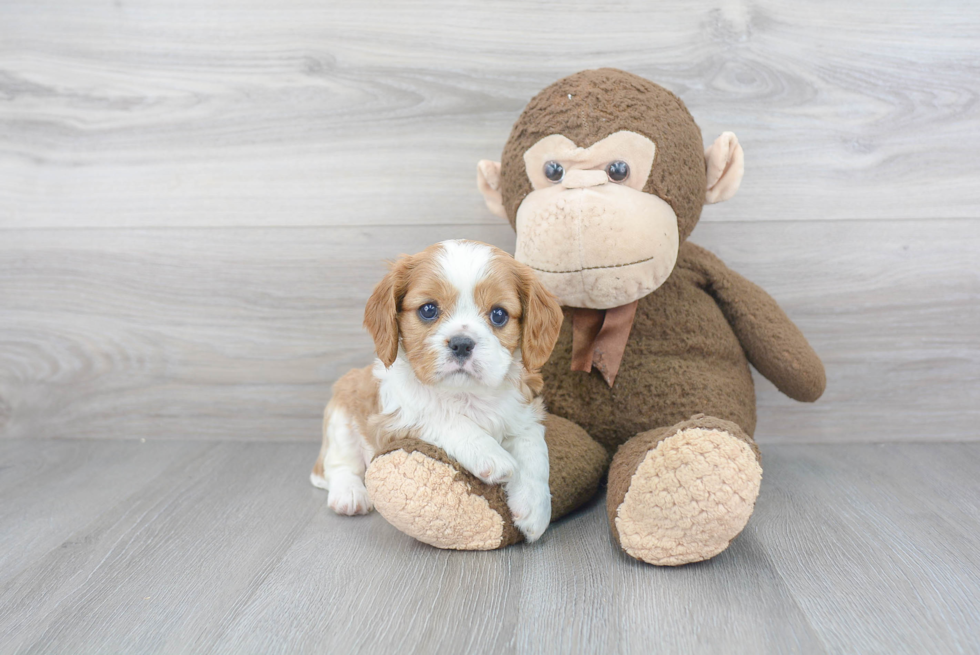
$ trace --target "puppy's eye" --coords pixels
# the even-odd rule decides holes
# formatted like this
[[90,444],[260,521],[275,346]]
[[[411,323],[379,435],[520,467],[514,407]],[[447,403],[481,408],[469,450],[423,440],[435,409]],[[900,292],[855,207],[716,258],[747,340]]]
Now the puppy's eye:
[[627,163],[623,161],[615,161],[607,165],[606,170],[609,179],[614,182],[620,182],[625,180],[629,175],[629,167]]
[[505,309],[498,307],[492,309],[489,315],[490,321],[495,327],[502,327],[509,321],[509,314]]
[[421,306],[417,311],[419,318],[427,322],[434,320],[438,315],[439,310],[437,304],[429,302]]
[[564,170],[561,164],[555,161],[547,161],[544,166],[544,174],[546,178],[553,182],[558,182],[562,180],[564,175]]

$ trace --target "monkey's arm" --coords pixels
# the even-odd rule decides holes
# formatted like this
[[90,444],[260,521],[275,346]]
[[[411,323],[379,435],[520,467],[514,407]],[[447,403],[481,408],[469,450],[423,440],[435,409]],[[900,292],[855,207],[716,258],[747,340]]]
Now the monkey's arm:
[[812,402],[821,397],[826,385],[826,374],[821,361],[797,326],[789,319],[774,299],[761,288],[727,267],[720,259],[706,250],[688,242],[686,246],[688,264],[707,278],[707,291],[713,296],[739,340],[751,364],[783,393],[797,401]]

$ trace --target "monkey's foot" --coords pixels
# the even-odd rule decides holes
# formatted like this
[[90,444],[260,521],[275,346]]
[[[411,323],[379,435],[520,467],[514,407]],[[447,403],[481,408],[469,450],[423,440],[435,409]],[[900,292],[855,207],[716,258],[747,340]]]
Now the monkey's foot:
[[745,526],[753,511],[760,487],[762,472],[757,448],[752,440],[734,423],[697,414],[689,420],[668,428],[660,428],[639,434],[621,447],[614,457],[609,476],[607,507],[613,533],[623,550],[633,557],[655,565],[677,565],[709,559],[723,551]]
[[366,486],[377,511],[392,525],[409,536],[437,548],[463,550],[493,550],[521,541],[522,535],[513,524],[502,487],[484,483],[464,469],[440,449],[416,439],[402,439],[392,444],[390,448],[372,461],[366,472]]
[[[524,540],[521,532],[514,524],[503,486],[484,483],[464,469],[439,448],[415,439],[402,439],[392,443],[372,461],[366,472],[365,480],[369,495],[377,511],[396,528],[415,539],[439,548],[463,550],[488,550],[504,547]],[[582,428],[562,418],[548,415],[545,420],[545,437],[549,452],[552,521],[578,508],[593,497],[607,468],[608,455]]]

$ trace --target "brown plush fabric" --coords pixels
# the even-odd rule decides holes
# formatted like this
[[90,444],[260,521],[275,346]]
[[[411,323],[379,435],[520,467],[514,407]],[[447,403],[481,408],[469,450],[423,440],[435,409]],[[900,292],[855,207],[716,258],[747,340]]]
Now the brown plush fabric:
[[749,444],[758,461],[761,463],[761,455],[757,445],[738,425],[732,422],[701,414],[698,414],[673,426],[656,428],[637,435],[617,450],[609,470],[607,486],[607,509],[613,534],[618,543],[619,537],[615,524],[616,510],[623,501],[629,488],[630,482],[637,468],[648,452],[657,446],[662,441],[688,428],[702,428],[722,430]]
[[625,443],[617,450],[610,466],[609,475],[607,479],[607,487],[606,506],[612,533],[615,540],[619,544],[620,538],[615,523],[616,511],[624,500],[634,473],[648,452],[669,436],[676,433],[676,427],[665,426],[644,432],[637,435]]
[[693,253],[688,262],[703,273],[708,282],[707,290],[715,299],[738,338],[751,364],[783,393],[795,400],[814,403],[822,394],[826,385],[826,375],[822,363],[800,330],[790,320],[772,297],[759,287],[724,265],[718,257],[698,246],[689,243],[688,250]]
[[576,509],[594,496],[606,472],[609,462],[609,455],[603,447],[590,438],[584,429],[566,419],[549,414],[545,421],[546,432],[545,436],[549,452],[550,474],[549,483],[552,495],[552,522]]
[[[609,464],[609,455],[601,446],[591,439],[583,429],[567,420],[549,414],[545,421],[550,467],[550,487],[552,495],[552,522],[581,506],[595,495]],[[499,547],[504,547],[522,541],[523,537],[513,524],[503,486],[486,484],[468,472],[439,448],[413,438],[402,438],[394,441],[376,455],[375,460],[389,453],[401,450],[408,454],[417,452],[453,468],[456,472],[456,479],[464,483],[469,493],[481,496],[487,501],[491,508],[501,516],[504,524],[503,533]]]
[[681,242],[687,238],[698,221],[706,192],[704,152],[700,131],[683,102],[671,92],[650,81],[617,69],[606,68],[580,72],[559,80],[543,90],[530,101],[514,126],[501,156],[501,189],[504,207],[511,224],[515,224],[518,206],[533,189],[526,174],[523,156],[530,147],[546,136],[562,134],[584,149],[614,133],[624,130],[636,132],[649,138],[657,145],[653,167],[644,191],[655,194],[671,205],[678,218],[678,228]]
[[661,287],[639,300],[636,315],[615,385],[611,389],[597,370],[589,373],[571,371],[572,335],[572,310],[566,309],[565,321],[551,358],[542,371],[545,384],[543,392],[549,411],[573,421],[611,452],[631,437],[651,429],[672,425],[695,414],[702,413],[735,422],[750,436],[754,431],[756,420],[754,385],[743,348],[714,297],[710,294],[711,281],[700,262],[703,250],[685,242],[681,247],[674,271]]

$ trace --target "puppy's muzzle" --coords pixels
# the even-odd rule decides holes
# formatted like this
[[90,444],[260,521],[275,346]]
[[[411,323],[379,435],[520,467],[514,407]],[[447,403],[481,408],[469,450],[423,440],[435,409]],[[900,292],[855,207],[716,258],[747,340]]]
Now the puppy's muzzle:
[[460,361],[464,361],[469,359],[476,344],[474,340],[466,336],[460,335],[456,335],[451,338],[448,343],[448,347],[453,356]]

